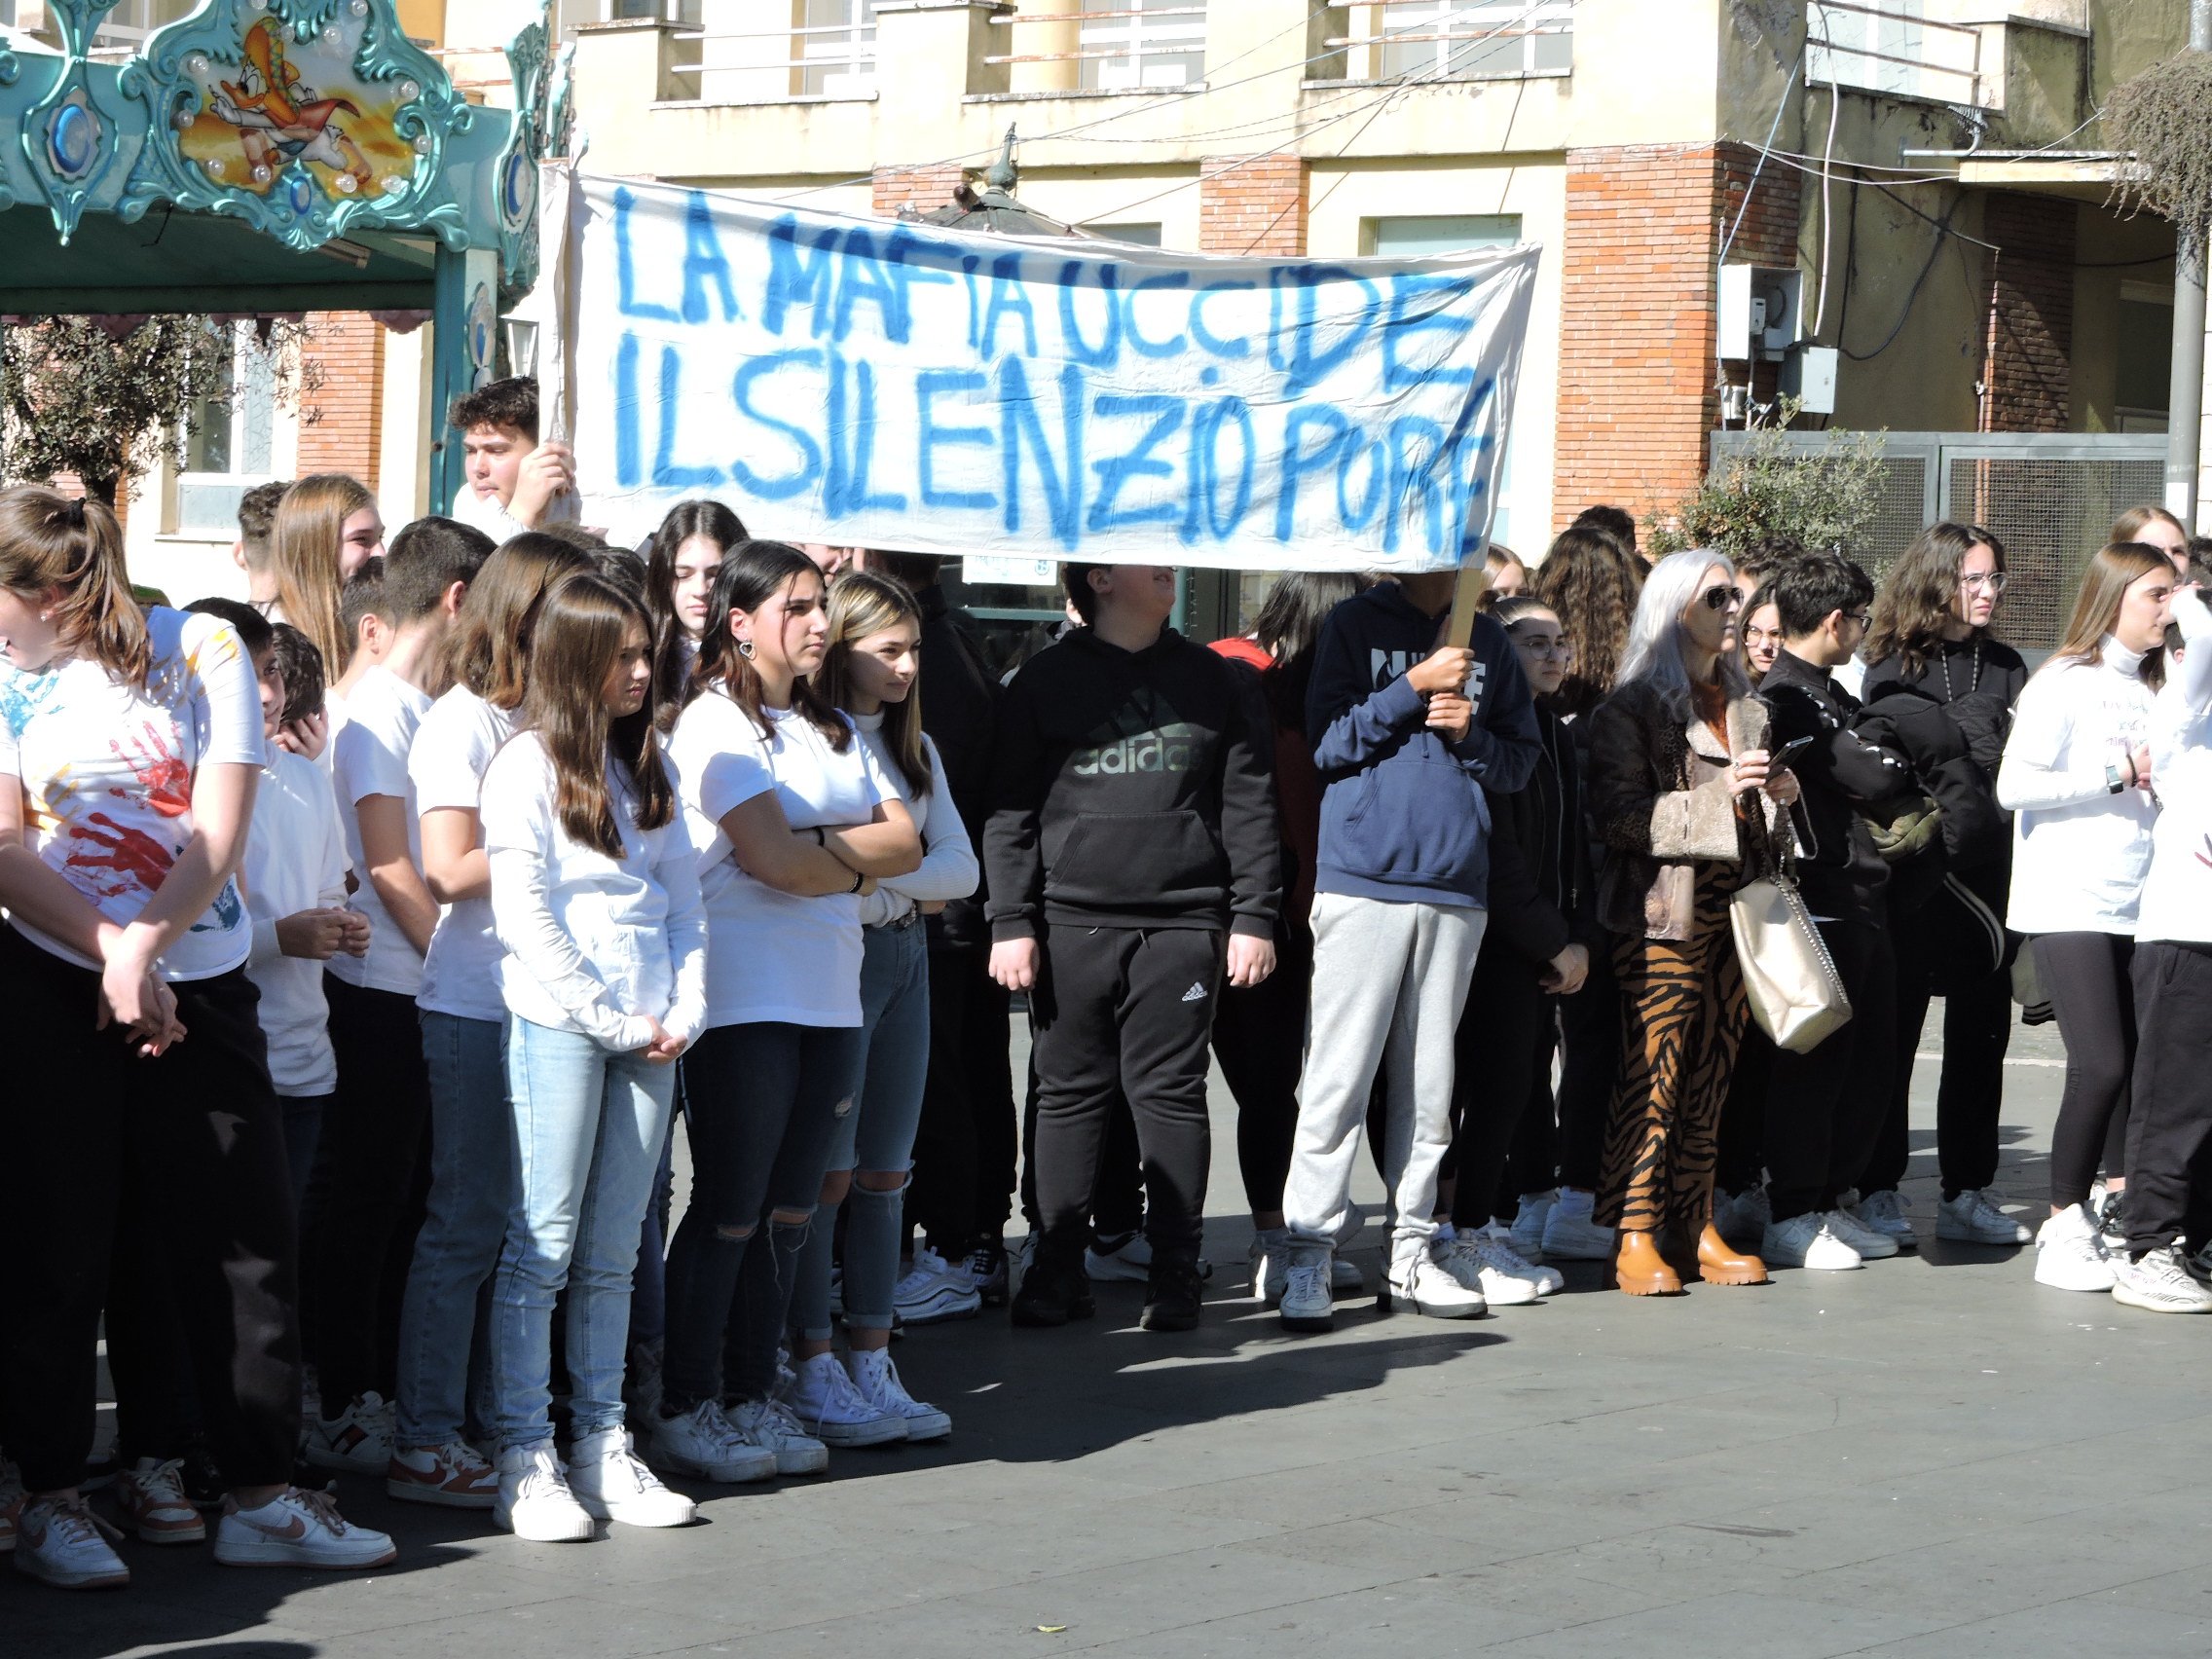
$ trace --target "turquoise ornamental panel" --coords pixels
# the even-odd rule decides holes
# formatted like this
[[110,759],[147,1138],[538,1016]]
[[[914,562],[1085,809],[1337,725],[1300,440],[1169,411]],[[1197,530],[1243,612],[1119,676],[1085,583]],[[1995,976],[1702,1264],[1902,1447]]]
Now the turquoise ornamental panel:
[[[95,29],[116,0],[50,0],[49,9],[63,40],[63,56],[48,90],[23,112],[18,141],[36,187],[45,194],[62,241],[66,243],[138,125],[131,112],[116,98],[113,88],[92,75],[87,49]],[[20,71],[20,61],[11,53],[8,63],[16,67],[3,84],[12,83]]]
[[513,91],[513,126],[495,173],[503,288],[516,295],[535,285],[538,264],[537,226],[538,165],[548,152],[546,140],[550,92],[548,13],[541,13],[540,19],[524,26],[505,50]]
[[404,38],[388,0],[204,0],[197,12],[153,33],[119,74],[118,88],[146,110],[147,138],[116,212],[127,221],[139,218],[154,202],[239,218],[296,248],[312,248],[351,229],[427,230],[459,249],[487,228],[455,193],[446,172],[449,145],[488,116],[461,99],[438,62]]

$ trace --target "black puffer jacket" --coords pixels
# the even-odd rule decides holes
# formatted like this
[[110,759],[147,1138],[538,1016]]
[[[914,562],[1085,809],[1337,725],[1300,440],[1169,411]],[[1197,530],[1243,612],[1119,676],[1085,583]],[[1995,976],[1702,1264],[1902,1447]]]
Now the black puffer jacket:
[[1532,964],[1547,964],[1570,941],[1596,948],[1599,939],[1582,796],[1581,757],[1568,727],[1539,703],[1536,715],[1542,756],[1527,786],[1514,793],[1490,792],[1493,844],[1485,950],[1493,937]]

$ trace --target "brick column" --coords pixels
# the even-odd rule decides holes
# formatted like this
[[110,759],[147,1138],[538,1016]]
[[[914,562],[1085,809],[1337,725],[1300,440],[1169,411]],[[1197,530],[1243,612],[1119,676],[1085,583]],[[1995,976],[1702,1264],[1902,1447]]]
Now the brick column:
[[297,474],[348,473],[374,492],[378,487],[383,401],[384,327],[364,313],[311,313],[308,321],[313,335],[305,348],[305,362],[317,372],[308,378],[319,381],[302,393]]
[[1277,154],[1234,164],[1211,160],[1201,163],[1199,246],[1205,252],[1272,258],[1303,257],[1307,250],[1308,174],[1305,161],[1297,155]]
[[[1563,274],[1561,380],[1556,442],[1555,523],[1564,528],[1585,505],[1609,502],[1638,513],[1671,504],[1695,488],[1707,464],[1707,437],[1717,418],[1716,272],[1720,242],[1744,206],[1756,157],[1747,145],[1636,146],[1569,151]],[[1727,251],[1728,262],[1795,267],[1798,202],[1795,173],[1769,166]],[[1773,366],[1761,364],[1762,387],[1771,387]],[[1744,365],[1730,365],[1731,377],[1741,381]]]
[[1998,249],[1986,257],[1983,289],[1985,338],[1980,430],[2009,432],[2065,432],[2070,425],[2070,364],[2077,216],[2072,201],[1998,192],[1987,199],[1982,235]]
[[903,206],[911,205],[923,213],[952,204],[954,192],[965,177],[965,170],[959,164],[939,164],[907,168],[878,168],[873,172],[871,211],[877,216],[896,217]]

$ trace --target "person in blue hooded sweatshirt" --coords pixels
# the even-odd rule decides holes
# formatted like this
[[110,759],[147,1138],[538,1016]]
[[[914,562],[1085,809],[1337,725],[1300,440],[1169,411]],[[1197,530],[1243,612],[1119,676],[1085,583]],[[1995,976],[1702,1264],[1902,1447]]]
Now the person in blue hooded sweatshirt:
[[1382,1307],[1394,1300],[1434,1317],[1471,1317],[1486,1310],[1477,1270],[1437,1244],[1434,1215],[1438,1168],[1450,1141],[1456,1036],[1487,917],[1490,816],[1483,788],[1508,793],[1525,787],[1542,754],[1531,694],[1508,633],[1490,616],[1476,616],[1469,647],[1440,645],[1441,621],[1452,602],[1456,572],[1441,571],[1386,579],[1335,608],[1315,648],[1306,721],[1324,788],[1311,926],[1314,943],[1309,1040],[1294,1154],[1283,1204],[1291,1256],[1280,1318],[1293,1331],[1331,1328],[1331,1256],[1353,1221],[1348,1188],[1375,1075],[1384,1068],[1387,1111],[1382,1164],[1393,1214]]

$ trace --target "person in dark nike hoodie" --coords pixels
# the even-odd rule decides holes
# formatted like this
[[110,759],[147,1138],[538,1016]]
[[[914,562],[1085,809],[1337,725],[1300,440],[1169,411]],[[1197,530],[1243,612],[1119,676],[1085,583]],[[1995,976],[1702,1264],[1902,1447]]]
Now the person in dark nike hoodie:
[[1024,664],[999,708],[991,812],[983,835],[993,977],[1029,995],[1039,1102],[1034,1156],[1042,1239],[1012,1309],[1017,1325],[1058,1325],[1093,1311],[1083,1258],[1104,1127],[1118,1089],[1127,1100],[1140,1142],[1152,1260],[1143,1323],[1148,1330],[1190,1330],[1198,1320],[1198,1242],[1210,1152],[1206,1092],[1209,1034],[1219,984],[1255,985],[1272,971],[1280,878],[1270,723],[1254,687],[1218,655],[1166,627],[1178,573],[1166,566],[1066,565],[1066,590],[1087,625]]
[[1308,1048],[1293,1162],[1284,1201],[1291,1258],[1280,1316],[1291,1330],[1330,1328],[1330,1257],[1352,1220],[1348,1186],[1374,1078],[1387,1051],[1384,1171],[1393,1212],[1385,1296],[1436,1316],[1467,1317],[1485,1310],[1478,1265],[1438,1245],[1434,1213],[1438,1168],[1450,1140],[1456,1033],[1487,918],[1490,813],[1484,791],[1516,792],[1528,784],[1541,753],[1530,689],[1511,641],[1496,620],[1477,615],[1469,648],[1439,647],[1440,625],[1457,577],[1447,571],[1386,580],[1336,608],[1321,631],[1309,693],[1307,729],[1324,786],[1312,921],[1314,959]]

